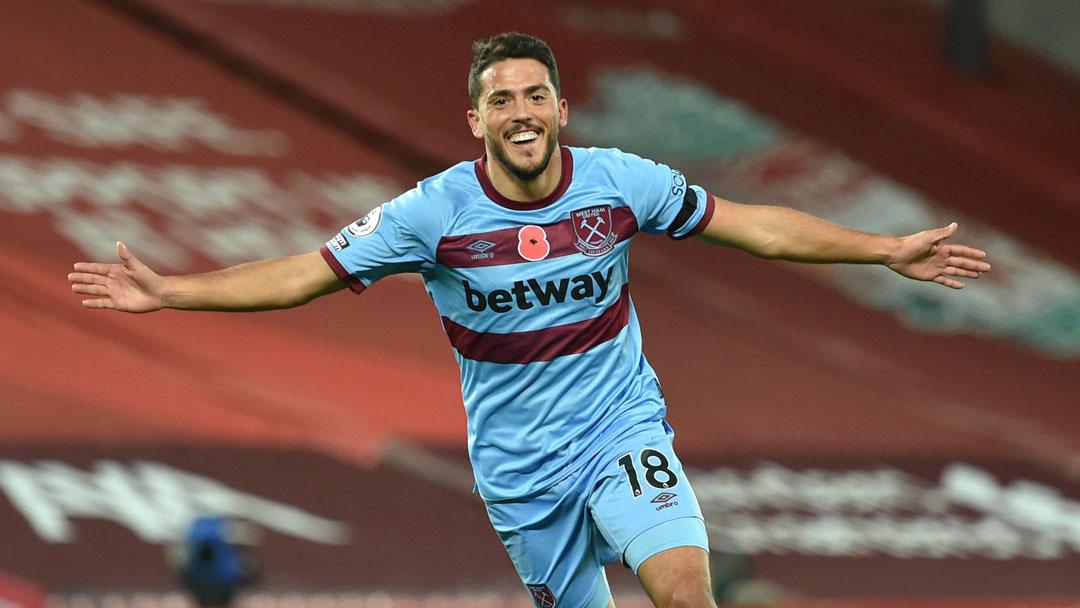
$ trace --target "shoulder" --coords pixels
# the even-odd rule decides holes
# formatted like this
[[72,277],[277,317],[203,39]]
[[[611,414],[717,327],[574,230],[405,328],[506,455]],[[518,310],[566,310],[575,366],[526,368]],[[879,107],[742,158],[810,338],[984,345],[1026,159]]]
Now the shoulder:
[[469,199],[482,191],[475,173],[475,161],[463,161],[437,174],[420,181],[411,192],[414,197],[428,200],[431,204],[444,205],[452,205],[461,201]]
[[570,147],[575,160],[575,173],[584,176],[599,178],[607,177],[614,179],[640,177],[642,172],[655,171],[662,166],[655,162],[632,153],[623,151],[617,148],[578,148]]
[[617,148],[585,147],[569,147],[575,159],[587,164],[594,164],[600,166],[619,166],[645,163],[655,165],[656,163],[631,152],[627,152]]
[[482,191],[476,179],[472,162],[462,162],[442,172],[419,181],[415,187],[403,193],[386,204],[387,211],[391,211],[415,221],[422,221],[426,224],[445,224],[464,205]]
[[480,191],[473,172],[472,163],[462,162],[440,173],[419,181],[415,186],[382,205],[364,220],[372,225],[367,231],[372,233],[380,222],[385,225],[384,236],[389,239],[421,242],[431,246],[439,240],[453,223],[455,218],[475,194],[472,190]]

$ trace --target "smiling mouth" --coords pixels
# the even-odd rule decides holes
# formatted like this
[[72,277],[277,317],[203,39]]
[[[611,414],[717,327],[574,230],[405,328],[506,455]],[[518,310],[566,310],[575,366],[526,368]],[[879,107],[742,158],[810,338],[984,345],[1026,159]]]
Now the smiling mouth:
[[539,139],[540,133],[534,130],[528,130],[522,131],[513,134],[508,138],[511,143],[517,146],[525,146]]

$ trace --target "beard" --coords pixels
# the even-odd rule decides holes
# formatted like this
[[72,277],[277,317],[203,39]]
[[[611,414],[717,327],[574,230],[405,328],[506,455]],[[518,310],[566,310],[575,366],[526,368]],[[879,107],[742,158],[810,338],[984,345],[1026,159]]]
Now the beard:
[[511,160],[505,146],[513,144],[506,144],[501,140],[496,141],[492,136],[486,134],[486,140],[494,158],[503,168],[521,182],[531,182],[540,176],[547,168],[556,146],[558,132],[556,130],[547,140],[541,159],[536,166],[529,168],[516,164]]

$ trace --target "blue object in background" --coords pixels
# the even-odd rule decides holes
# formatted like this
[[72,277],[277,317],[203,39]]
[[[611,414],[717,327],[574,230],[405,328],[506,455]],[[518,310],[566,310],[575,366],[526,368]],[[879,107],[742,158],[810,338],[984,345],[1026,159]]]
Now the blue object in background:
[[185,586],[201,606],[225,606],[230,604],[241,588],[253,582],[253,569],[246,554],[246,549],[234,543],[229,536],[229,520],[219,516],[203,516],[194,520],[187,537],[186,558],[181,565],[180,574]]

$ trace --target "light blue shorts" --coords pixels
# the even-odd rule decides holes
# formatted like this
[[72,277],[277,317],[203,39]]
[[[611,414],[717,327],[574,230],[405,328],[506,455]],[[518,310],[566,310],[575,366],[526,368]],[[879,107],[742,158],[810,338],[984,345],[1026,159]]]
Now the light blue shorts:
[[518,501],[486,503],[490,519],[537,606],[564,608],[606,608],[610,593],[603,566],[621,561],[636,573],[644,560],[666,549],[693,545],[708,550],[707,536],[697,499],[673,450],[670,427],[659,421],[639,425],[592,458],[582,469],[543,494]]

